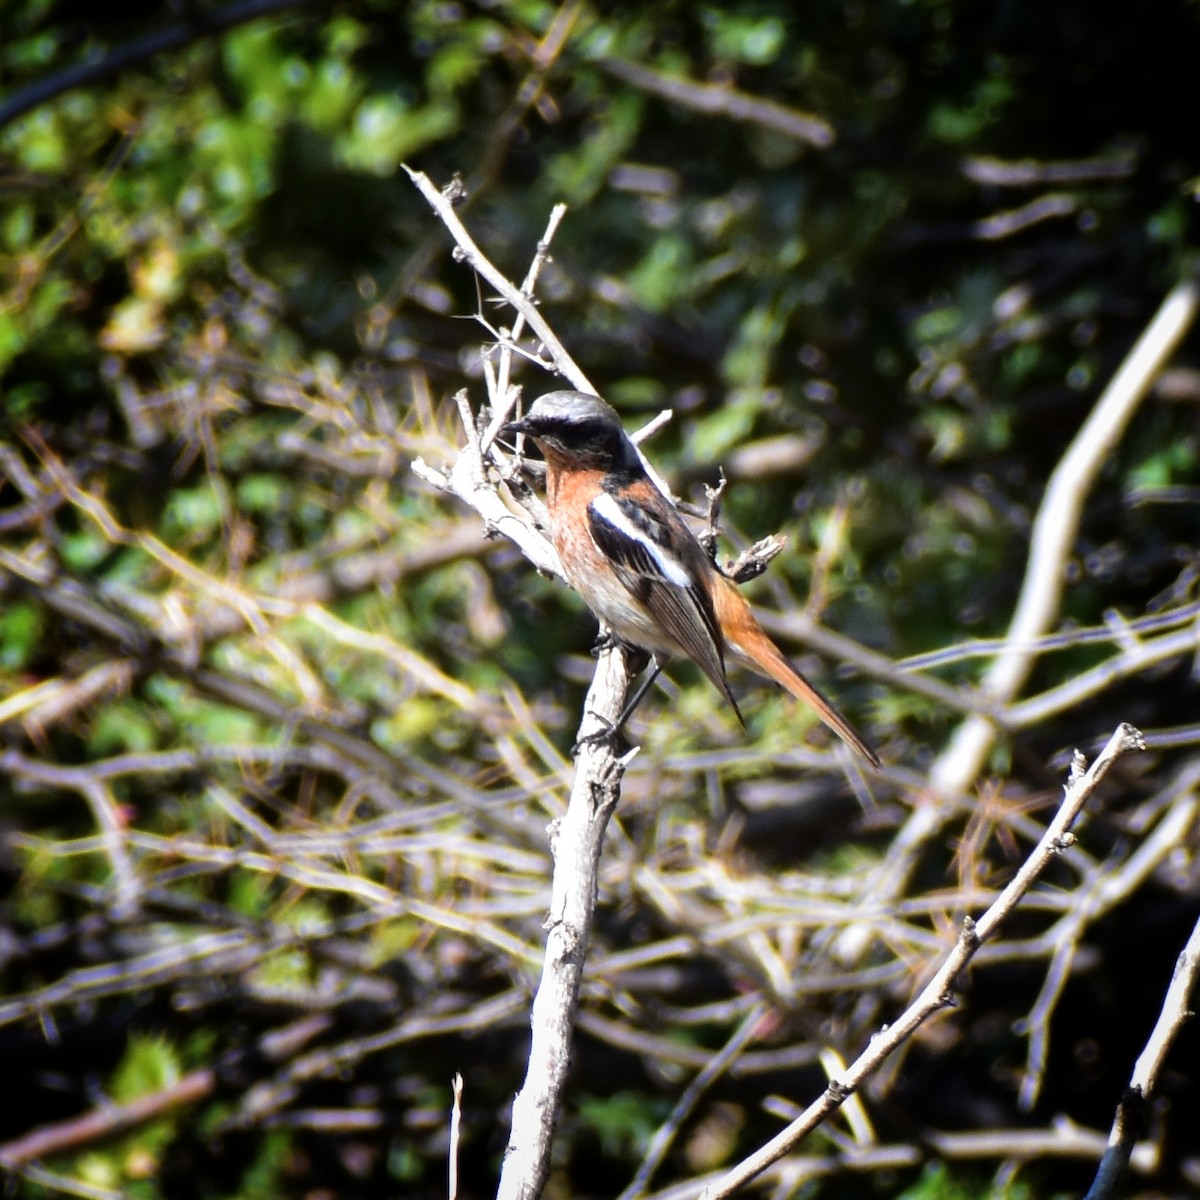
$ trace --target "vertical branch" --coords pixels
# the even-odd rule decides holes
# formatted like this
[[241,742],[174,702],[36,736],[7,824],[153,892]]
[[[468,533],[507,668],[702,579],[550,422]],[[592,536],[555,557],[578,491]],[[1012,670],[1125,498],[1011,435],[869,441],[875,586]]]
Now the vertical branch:
[[[569,1068],[576,1008],[595,904],[598,869],[606,826],[619,799],[621,777],[631,755],[616,759],[608,743],[584,744],[576,760],[576,773],[567,810],[558,827],[553,846],[555,862],[545,962],[531,1012],[531,1042],[526,1078],[513,1104],[511,1132],[498,1191],[498,1200],[537,1200],[548,1178],[552,1144]],[[629,681],[629,665],[624,650],[615,648],[602,653],[585,708],[581,737],[615,724]]]
[[437,189],[424,173],[413,170],[405,165],[404,170],[454,238],[463,259],[496,290],[500,297],[525,319],[553,359],[556,369],[577,389],[595,394],[594,388],[529,297],[525,295],[481,252],[454,211],[452,200]]
[[448,1154],[448,1181],[447,1194],[448,1200],[457,1200],[459,1177],[459,1154],[461,1127],[462,1101],[464,1082],[461,1073],[455,1073],[452,1082],[452,1102]]
[[[495,412],[482,446],[485,450],[509,415],[509,392],[512,358],[512,342],[519,341],[526,323],[525,313],[518,311],[510,332],[510,341],[506,341],[500,346],[499,365],[496,373]],[[552,209],[545,233],[538,245],[536,253],[521,287],[521,294],[532,305],[535,286],[541,270],[549,258],[549,247],[558,227],[566,213],[568,207],[561,202]]]

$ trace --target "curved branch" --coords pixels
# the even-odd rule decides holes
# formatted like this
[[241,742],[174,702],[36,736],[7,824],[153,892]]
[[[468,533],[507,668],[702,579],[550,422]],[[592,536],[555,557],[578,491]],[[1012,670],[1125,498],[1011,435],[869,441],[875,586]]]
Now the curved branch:
[[1159,1015],[1146,1046],[1136,1062],[1129,1086],[1118,1107],[1107,1148],[1094,1181],[1083,1200],[1109,1200],[1130,1162],[1138,1129],[1144,1122],[1149,1099],[1170,1046],[1186,1020],[1193,1015],[1189,1010],[1189,1000],[1200,971],[1200,921],[1197,921],[1183,950],[1180,954]]

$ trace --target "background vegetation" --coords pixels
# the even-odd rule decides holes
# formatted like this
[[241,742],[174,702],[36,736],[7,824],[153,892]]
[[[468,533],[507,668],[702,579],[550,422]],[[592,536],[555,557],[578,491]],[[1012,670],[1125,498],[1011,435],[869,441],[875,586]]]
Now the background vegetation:
[[[520,280],[557,201],[570,205],[540,287],[541,309],[604,395],[636,426],[666,407],[675,417],[645,448],[689,499],[726,468],[725,528],[734,549],[781,529],[791,547],[753,591],[782,640],[871,735],[889,767],[860,778],[809,720],[757,681],[734,681],[752,729],[744,736],[704,679],[679,668],[634,721],[641,746],[611,833],[553,1195],[620,1193],[687,1083],[762,1000],[770,1013],[684,1123],[648,1188],[669,1188],[739,1159],[824,1087],[823,1050],[851,1058],[923,981],[962,914],[983,908],[1043,828],[1073,746],[1092,754],[1122,719],[1146,731],[1152,748],[1108,788],[1057,875],[972,973],[969,990],[776,1185],[826,1197],[1080,1193],[1197,910],[1200,347],[1194,331],[1153,386],[1086,500],[1054,642],[1048,642],[982,773],[948,795],[927,783],[965,714],[988,707],[975,688],[1013,613],[1046,480],[1165,295],[1196,270],[1200,19],[1196,5],[895,0],[861,3],[252,2],[102,6],[20,0],[0,10],[0,647],[3,1110],[0,1143],[24,1196],[444,1195],[451,1074],[463,1072],[462,1194],[494,1190],[511,1094],[519,1086],[548,887],[547,821],[560,810],[594,627],[579,602],[408,470],[414,456],[446,464],[461,437],[450,395],[464,385],[482,399],[481,314],[503,321],[398,165],[465,182],[460,214],[495,263]],[[1200,1186],[1196,1029],[1176,1043],[1129,1194],[1187,1195]],[[135,1103],[126,1129],[98,1131],[77,1118]],[[853,672],[811,656],[828,627]],[[527,395],[555,381],[519,363]]]

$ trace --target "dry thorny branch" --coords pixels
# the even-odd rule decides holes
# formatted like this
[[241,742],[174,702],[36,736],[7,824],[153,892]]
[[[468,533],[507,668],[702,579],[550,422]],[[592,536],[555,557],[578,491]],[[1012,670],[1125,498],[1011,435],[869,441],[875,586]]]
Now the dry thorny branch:
[[[479,694],[401,638],[335,613],[337,598],[387,589],[447,561],[488,562],[508,540],[544,573],[558,569],[551,548],[514,497],[538,512],[495,435],[516,399],[515,377],[545,368],[591,390],[533,300],[562,211],[556,211],[522,286],[512,285],[468,237],[447,197],[413,174],[468,264],[507,305],[510,321],[487,320],[487,416],[459,395],[455,446],[428,420],[404,424],[380,398],[354,405],[338,380],[250,378],[216,354],[204,359],[200,392],[127,397],[132,413],[178,412],[202,449],[241,391],[298,420],[279,450],[363,483],[357,502],[390,535],[392,518],[370,487],[408,457],[420,476],[469,505],[494,541],[450,507],[424,545],[372,538],[349,544],[343,530],[259,574],[254,561],[206,562],[120,519],[102,491],[42,441],[0,451],[19,504],[6,511],[0,573],[6,593],[36,595],[47,610],[108,648],[108,656],[0,699],[8,740],[0,767],[16,789],[77,801],[94,833],[69,838],[50,828],[9,833],[11,849],[35,865],[71,854],[104,863],[106,881],[79,897],[88,911],[4,947],[11,963],[33,962],[76,940],[103,950],[97,960],[0,999],[0,1023],[35,1023],[47,1038],[109,998],[159,991],[181,1012],[205,1012],[227,996],[295,1011],[238,1056],[258,1072],[230,1103],[224,1129],[260,1129],[320,1119],[298,1102],[313,1084],[438,1037],[519,1031],[529,1020],[529,981],[540,969],[526,1082],[515,1105],[501,1194],[536,1195],[544,1179],[575,1035],[652,1065],[678,1092],[624,1198],[646,1195],[673,1148],[687,1143],[694,1176],[670,1195],[725,1194],[751,1176],[786,1189],[825,1174],[915,1165],[929,1155],[1015,1164],[1052,1156],[1101,1159],[1106,1135],[1065,1121],[965,1133],[926,1128],[912,1142],[880,1142],[870,1116],[912,1056],[938,1052],[961,1035],[944,1010],[969,959],[979,980],[1001,962],[1042,963],[1043,985],[1027,1015],[1019,1094],[1031,1105],[1046,1081],[1053,1020],[1067,980],[1086,967],[1089,937],[1105,917],[1173,870],[1174,856],[1196,829],[1200,770],[1185,767],[1123,814],[1121,837],[1093,843],[1078,807],[1133,733],[1123,728],[1086,774],[1076,770],[1059,813],[1047,826],[1014,789],[982,785],[983,742],[1048,719],[1132,675],[1195,652],[1195,607],[1181,602],[1150,621],[1054,635],[1058,603],[1044,577],[1061,575],[1070,536],[1035,538],[1023,611],[1037,613],[981,652],[1027,663],[1087,640],[1113,648],[1108,662],[1031,698],[1011,678],[975,695],[923,672],[934,663],[900,664],[821,627],[814,611],[764,616],[773,633],[841,660],[889,688],[922,693],[981,732],[954,740],[927,780],[894,754],[871,813],[892,837],[876,858],[835,873],[790,861],[766,868],[738,846],[736,822],[718,833],[680,815],[687,797],[720,794],[729,775],[748,821],[831,802],[838,760],[812,748],[763,751],[720,732],[695,751],[644,731],[647,753],[619,759],[605,742],[586,745],[572,771],[543,729],[562,717],[547,701]],[[152,676],[186,697],[254,718],[237,740],[54,761],[46,738],[100,698],[129,694]],[[387,662],[396,682],[381,708],[418,700],[490,746],[488,772],[464,753],[433,761],[396,755],[363,731],[365,706],[341,693],[321,664],[332,652],[347,663]],[[42,1160],[217,1093],[228,1058],[130,1106],[108,1103],[0,1147],[9,1168],[57,1187]],[[763,1080],[763,1106],[792,1124],[731,1171],[706,1165],[690,1132],[723,1078]],[[1154,1170],[1158,1137],[1136,1142],[1138,1118],[1185,1010],[1197,960],[1191,942],[1115,1124],[1096,1200],[1125,1166]],[[144,566],[143,586],[92,582],[70,568],[43,529],[64,511]],[[1097,409],[1099,426],[1134,402],[1191,319],[1195,291],[1180,290]],[[1088,425],[1048,491],[1038,526],[1068,529],[1118,428]],[[976,810],[961,887],[910,896],[909,880]],[[283,889],[281,905],[250,922],[231,905],[197,900],[187,883],[236,877]],[[130,815],[130,798],[196,786],[209,827],[159,828]],[[630,670],[624,654],[601,655],[580,732],[620,709]],[[808,1109],[766,1092],[820,1065],[832,1082]],[[1000,892],[985,857],[993,838],[1021,866]],[[289,903],[308,896],[336,899],[338,915],[290,920]],[[338,1023],[339,1006],[356,1002],[386,1016],[366,1032]],[[392,938],[409,947],[403,979],[380,969],[377,947]],[[614,935],[608,915],[623,907],[646,916],[638,939]],[[300,953],[312,975],[281,985],[267,968]],[[464,1063],[466,1079],[456,1132],[469,1145],[473,1078]],[[803,1155],[796,1143],[820,1121],[834,1148]],[[1020,900],[1023,933],[1003,941],[996,926]],[[553,823],[554,877],[547,888],[545,817]],[[414,412],[437,408],[415,384]],[[501,982],[483,997],[472,982],[485,975]],[[157,915],[153,927],[127,919],[139,910]],[[376,1108],[341,1119],[382,1122]],[[1047,866],[1054,884],[1030,886]]]

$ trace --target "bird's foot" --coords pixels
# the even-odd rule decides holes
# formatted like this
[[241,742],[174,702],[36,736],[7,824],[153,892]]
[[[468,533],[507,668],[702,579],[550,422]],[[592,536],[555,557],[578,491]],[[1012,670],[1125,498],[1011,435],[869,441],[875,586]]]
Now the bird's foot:
[[599,631],[590,652],[593,657],[598,657],[606,651],[611,649],[620,644],[619,640],[612,631],[602,627]]
[[613,751],[618,754],[623,752],[627,745],[622,733],[622,723],[615,723],[602,715],[593,711],[587,714],[591,719],[599,724],[600,728],[590,733],[580,736],[571,747],[571,757],[576,758],[585,746],[598,745],[608,743]]

